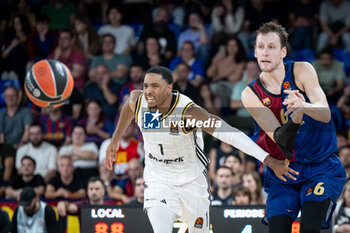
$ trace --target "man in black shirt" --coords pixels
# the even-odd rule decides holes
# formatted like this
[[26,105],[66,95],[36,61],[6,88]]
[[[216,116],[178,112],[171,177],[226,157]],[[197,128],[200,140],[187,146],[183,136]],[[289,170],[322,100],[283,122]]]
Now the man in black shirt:
[[85,186],[85,182],[79,179],[77,172],[74,172],[74,168],[73,164],[72,157],[68,155],[60,155],[57,162],[58,164],[58,171],[59,173],[48,182],[45,194],[45,197],[50,199],[63,198],[77,199],[84,198],[86,195]]
[[40,201],[32,187],[25,187],[20,195],[20,199],[19,206],[15,209],[12,220],[10,232],[15,233],[20,232],[37,232],[58,233],[59,228],[55,213],[52,207],[41,201]]
[[233,190],[232,189],[232,183],[233,173],[232,171],[229,167],[223,166],[217,170],[215,182],[216,181],[217,184],[217,190],[214,191],[212,205],[232,205],[233,198],[232,195]]
[[140,176],[135,179],[135,184],[134,197],[131,202],[126,205],[126,206],[137,207],[143,207],[144,199],[144,189],[145,191],[144,182],[144,178],[141,176]]
[[65,217],[68,215],[66,214],[77,215],[80,219],[81,215],[81,209],[83,205],[101,205],[105,204],[104,201],[104,197],[106,190],[104,183],[101,178],[94,176],[89,179],[88,184],[87,193],[88,199],[85,199],[81,201],[69,203],[68,201],[59,201],[57,205],[57,211],[60,217]]
[[196,103],[198,102],[198,95],[199,97],[198,89],[190,82],[188,80],[189,75],[191,71],[189,66],[185,63],[184,62],[180,62],[177,66],[174,73],[175,80],[173,87],[174,90],[178,90],[181,93],[187,96]]
[[10,229],[10,225],[11,226],[9,218],[8,213],[1,209],[0,210],[0,233],[8,233]]
[[24,187],[30,186],[34,188],[35,192],[38,196],[42,196],[44,194],[45,186],[45,182],[43,178],[39,175],[34,175],[34,172],[36,167],[36,163],[34,159],[29,156],[24,156],[21,160],[21,168],[22,174],[16,176],[11,179],[10,184],[6,189],[6,198],[14,198],[18,199]]

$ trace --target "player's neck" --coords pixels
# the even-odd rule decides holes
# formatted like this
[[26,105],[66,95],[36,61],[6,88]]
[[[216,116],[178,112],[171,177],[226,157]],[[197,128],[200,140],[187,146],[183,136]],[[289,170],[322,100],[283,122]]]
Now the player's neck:
[[266,87],[273,86],[277,84],[279,86],[281,86],[283,81],[285,77],[285,70],[283,62],[281,62],[279,66],[277,68],[270,72],[262,72],[260,76],[260,79],[265,86]]
[[164,115],[165,114],[166,114],[171,106],[172,98],[172,94],[170,94],[163,103],[155,108],[150,108],[151,111],[155,111],[159,110],[160,113]]

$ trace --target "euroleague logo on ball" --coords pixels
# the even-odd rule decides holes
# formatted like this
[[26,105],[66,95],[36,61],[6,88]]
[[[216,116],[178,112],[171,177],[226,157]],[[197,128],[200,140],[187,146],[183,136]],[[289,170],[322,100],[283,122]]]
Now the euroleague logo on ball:
[[33,95],[36,97],[40,97],[40,91],[39,90],[35,88],[33,91]]

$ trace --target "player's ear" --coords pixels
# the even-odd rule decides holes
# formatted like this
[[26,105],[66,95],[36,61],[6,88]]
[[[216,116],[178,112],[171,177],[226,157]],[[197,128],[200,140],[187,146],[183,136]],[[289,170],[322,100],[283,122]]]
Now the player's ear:
[[287,54],[287,50],[286,46],[284,46],[281,51],[282,55],[282,58],[285,58]]
[[256,45],[254,45],[254,57],[257,58]]
[[173,89],[173,84],[168,84],[168,89],[170,94],[171,93]]

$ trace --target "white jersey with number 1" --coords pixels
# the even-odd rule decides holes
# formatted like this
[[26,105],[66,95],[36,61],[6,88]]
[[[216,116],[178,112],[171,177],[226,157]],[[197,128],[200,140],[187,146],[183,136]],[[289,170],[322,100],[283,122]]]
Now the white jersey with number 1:
[[136,102],[135,119],[143,134],[145,155],[145,165],[144,176],[145,182],[163,182],[172,185],[179,185],[187,183],[194,180],[200,176],[206,168],[208,164],[208,160],[203,152],[203,141],[201,131],[195,128],[187,128],[183,118],[187,108],[194,104],[192,100],[186,96],[174,90],[171,106],[166,114],[160,116],[155,124],[160,123],[160,128],[149,128],[145,121],[148,113],[150,114],[144,95],[142,93]]

